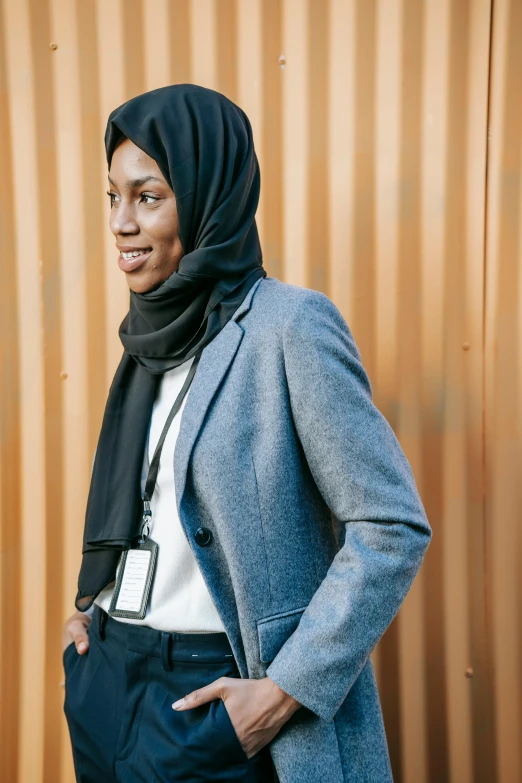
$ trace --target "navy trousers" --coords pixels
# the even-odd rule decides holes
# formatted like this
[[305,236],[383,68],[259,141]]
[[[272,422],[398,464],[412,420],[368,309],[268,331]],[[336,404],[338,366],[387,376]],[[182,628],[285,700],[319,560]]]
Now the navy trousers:
[[64,709],[70,732],[76,776],[78,783],[202,783],[206,781],[253,783],[270,783],[277,779],[267,746],[250,759],[245,755],[222,699],[217,699],[190,710],[178,712],[170,707],[174,701],[222,676],[240,677],[226,633],[199,634],[163,633],[147,627],[117,622],[96,605],[89,631],[89,651],[83,655],[78,654],[73,643],[64,650],[63,658],[66,681]]

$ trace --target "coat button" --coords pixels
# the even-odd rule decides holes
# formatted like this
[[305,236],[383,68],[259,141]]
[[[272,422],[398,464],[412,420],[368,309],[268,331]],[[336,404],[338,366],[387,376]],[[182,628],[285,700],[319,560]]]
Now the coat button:
[[212,534],[211,530],[205,527],[200,527],[195,532],[194,536],[196,543],[200,546],[206,546],[211,543],[212,538]]

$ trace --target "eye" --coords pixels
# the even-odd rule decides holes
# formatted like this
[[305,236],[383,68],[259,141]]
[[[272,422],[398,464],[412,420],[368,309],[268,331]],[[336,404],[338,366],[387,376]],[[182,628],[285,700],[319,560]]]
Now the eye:
[[[144,203],[148,204],[152,204],[159,200],[158,197],[153,196],[149,194],[145,193],[141,194],[141,199]],[[149,199],[146,202],[145,199]]]
[[111,207],[114,206],[115,200],[117,199],[117,195],[114,193],[110,191],[107,191],[107,195],[108,195],[110,199],[110,203]]

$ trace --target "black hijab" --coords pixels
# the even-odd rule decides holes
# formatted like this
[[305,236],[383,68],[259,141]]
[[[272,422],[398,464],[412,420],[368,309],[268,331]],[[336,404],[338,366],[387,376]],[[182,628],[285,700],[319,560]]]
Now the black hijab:
[[155,160],[175,195],[179,222],[179,232],[184,254],[177,271],[153,291],[140,294],[130,292],[130,310],[118,330],[125,350],[110,388],[94,462],[87,507],[76,607],[85,612],[99,592],[114,579],[121,550],[129,548],[138,532],[142,508],[140,481],[144,449],[158,377],[202,351],[227,323],[256,280],[265,275],[255,219],[261,180],[250,125],[244,112],[218,92],[191,85],[173,85],[139,95],[111,112],[104,137],[109,168],[115,147],[125,136]]

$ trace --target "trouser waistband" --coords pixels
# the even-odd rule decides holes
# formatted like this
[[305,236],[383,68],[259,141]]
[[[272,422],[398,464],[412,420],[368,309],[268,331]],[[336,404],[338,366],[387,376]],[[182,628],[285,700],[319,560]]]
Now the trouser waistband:
[[145,626],[122,622],[111,617],[96,604],[92,616],[92,629],[101,641],[110,638],[130,650],[141,654],[161,658],[164,669],[171,670],[173,662],[215,663],[235,661],[232,648],[225,632],[201,633],[164,632]]

